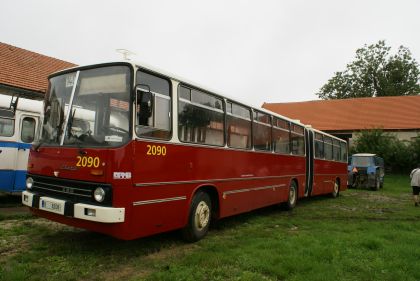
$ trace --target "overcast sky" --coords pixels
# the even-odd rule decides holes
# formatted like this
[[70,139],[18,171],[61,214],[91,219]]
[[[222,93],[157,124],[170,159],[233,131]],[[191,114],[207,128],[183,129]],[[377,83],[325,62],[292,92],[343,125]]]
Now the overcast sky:
[[394,53],[401,44],[408,47],[416,60],[420,63],[420,0],[372,0],[272,1],[260,0],[249,1],[217,0],[203,1],[183,0],[171,1],[155,0],[119,1],[89,0],[58,1],[1,0],[0,41],[5,43],[81,65],[122,59],[115,49],[124,48],[136,53],[132,60],[146,63],[215,91],[258,107],[264,102],[287,102],[319,99],[315,93],[333,76],[334,72],[344,70],[347,64],[353,60],[356,49],[385,39]]

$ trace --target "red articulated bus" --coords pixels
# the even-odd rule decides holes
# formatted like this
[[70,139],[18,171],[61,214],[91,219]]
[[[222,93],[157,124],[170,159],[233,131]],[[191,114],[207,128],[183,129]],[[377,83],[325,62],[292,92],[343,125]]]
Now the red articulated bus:
[[22,201],[36,215],[65,224],[107,234],[122,239],[133,239],[180,228],[188,241],[196,241],[206,236],[211,221],[275,204],[283,203],[289,209],[293,208],[299,198],[329,193],[334,197],[347,188],[347,142],[292,120],[260,108],[254,108],[173,77],[135,63],[116,62],[75,68],[55,73],[49,77],[49,89],[46,95],[40,141],[32,147],[28,166],[27,189],[22,194]]

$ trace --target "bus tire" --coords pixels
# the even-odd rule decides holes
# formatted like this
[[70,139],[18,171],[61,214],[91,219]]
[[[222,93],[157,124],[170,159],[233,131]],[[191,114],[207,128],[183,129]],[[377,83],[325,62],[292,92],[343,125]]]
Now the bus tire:
[[284,205],[284,208],[287,210],[291,210],[296,206],[297,202],[298,192],[297,185],[295,181],[292,181],[289,187],[288,198]]
[[339,182],[337,179],[334,184],[333,191],[332,190],[331,197],[333,198],[337,198],[339,195],[340,187]]
[[191,242],[195,242],[203,238],[208,232],[210,224],[212,211],[212,207],[211,200],[208,194],[204,192],[200,191],[196,194],[195,194],[192,201],[188,218],[188,222],[186,226],[182,231],[183,237],[186,241]]

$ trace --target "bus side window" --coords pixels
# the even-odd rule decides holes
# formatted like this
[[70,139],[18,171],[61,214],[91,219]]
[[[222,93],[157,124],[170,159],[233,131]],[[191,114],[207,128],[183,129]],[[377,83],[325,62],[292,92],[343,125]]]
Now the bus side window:
[[30,117],[24,117],[22,121],[21,134],[21,140],[26,143],[32,143],[34,140],[35,136],[35,132],[36,122],[34,118]]
[[142,71],[138,71],[136,81],[137,85],[136,102],[136,135],[142,137],[148,137],[162,139],[169,139],[171,136],[171,103],[170,82],[166,79]]

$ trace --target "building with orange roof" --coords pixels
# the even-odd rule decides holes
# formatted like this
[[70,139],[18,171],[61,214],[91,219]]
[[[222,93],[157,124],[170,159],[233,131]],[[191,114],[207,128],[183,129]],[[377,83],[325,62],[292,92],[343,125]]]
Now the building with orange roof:
[[410,140],[420,136],[420,95],[414,96],[404,96],[361,98],[334,100],[321,100],[300,102],[282,103],[265,103],[261,106],[266,109],[291,118],[300,120],[302,123],[310,125],[315,128],[329,133],[350,141],[354,140],[355,133],[367,129],[380,128],[387,132],[394,133],[401,140]]
[[76,66],[75,64],[50,57],[0,42],[0,94],[14,95],[34,99],[43,99],[45,93],[48,86],[48,81],[47,79],[50,74],[63,69]]

